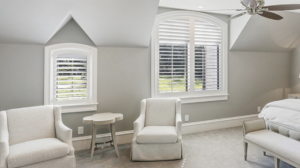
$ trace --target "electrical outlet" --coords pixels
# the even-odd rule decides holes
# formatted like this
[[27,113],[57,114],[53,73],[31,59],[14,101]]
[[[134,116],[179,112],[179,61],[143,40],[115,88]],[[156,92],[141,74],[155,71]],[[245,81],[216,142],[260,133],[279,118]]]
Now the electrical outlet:
[[258,113],[259,112],[261,111],[261,107],[259,105],[257,108]]
[[84,132],[84,127],[78,127],[78,134],[83,134]]
[[189,115],[185,115],[185,121],[189,121]]

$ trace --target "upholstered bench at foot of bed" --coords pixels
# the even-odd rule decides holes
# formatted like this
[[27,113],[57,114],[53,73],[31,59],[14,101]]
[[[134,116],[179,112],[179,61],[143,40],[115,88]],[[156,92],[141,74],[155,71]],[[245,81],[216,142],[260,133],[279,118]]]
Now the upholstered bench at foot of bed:
[[248,143],[255,145],[262,149],[263,151],[268,153],[274,156],[275,166],[275,168],[279,167],[279,160],[282,160],[296,167],[300,167],[300,143],[297,141],[281,135],[270,131],[266,129],[265,122],[262,118],[258,120],[254,120],[248,121],[243,122],[244,134],[244,145],[245,155],[244,157],[246,161],[247,159],[247,151]]
[[271,131],[282,135],[290,138],[300,142],[300,129],[298,127],[296,128],[285,124],[280,122],[276,121],[265,120],[266,124],[266,129]]

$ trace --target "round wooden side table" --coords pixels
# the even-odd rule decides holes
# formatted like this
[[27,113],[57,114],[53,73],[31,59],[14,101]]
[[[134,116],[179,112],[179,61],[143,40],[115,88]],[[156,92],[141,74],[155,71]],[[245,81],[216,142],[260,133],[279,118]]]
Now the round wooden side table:
[[119,158],[119,153],[118,151],[116,139],[115,134],[115,122],[123,119],[123,114],[119,113],[116,113],[107,112],[103,113],[98,113],[91,116],[84,117],[83,119],[83,123],[86,124],[91,124],[93,125],[92,129],[92,136],[90,148],[91,152],[91,158],[90,160],[92,161],[94,151],[96,150],[95,148],[96,142],[95,142],[97,131],[97,125],[103,125],[110,124],[110,128],[112,137],[112,140],[104,143],[108,143],[109,142],[112,146],[112,142],[117,155]]

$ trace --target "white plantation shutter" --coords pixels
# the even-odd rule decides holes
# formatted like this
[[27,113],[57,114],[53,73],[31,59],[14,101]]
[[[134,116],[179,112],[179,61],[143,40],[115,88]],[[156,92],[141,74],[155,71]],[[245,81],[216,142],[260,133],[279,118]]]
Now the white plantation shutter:
[[213,24],[207,22],[201,21],[195,21],[194,25],[195,55],[195,82],[195,91],[212,90],[220,90],[221,88],[221,49],[221,41],[222,35],[221,29]]
[[[207,22],[187,19],[173,19],[171,20],[164,21],[159,24],[159,89],[159,93],[170,92],[188,92],[189,90],[190,77],[189,77],[191,69],[189,69],[190,61],[190,50],[190,45],[195,49],[194,54],[194,91],[215,90],[221,90],[221,40],[221,29],[213,24]],[[192,40],[193,37],[194,44],[189,44]],[[194,37],[190,36],[194,33]]]
[[227,54],[228,50],[228,25],[224,21],[209,15],[197,12],[183,11],[175,11],[159,14],[156,18],[151,41],[152,56],[151,63],[151,97],[158,98],[162,98],[177,97],[182,99],[184,103],[204,102],[211,101],[228,100]]
[[63,57],[59,57],[56,59],[55,86],[55,90],[54,88],[55,93],[55,97],[56,101],[61,101],[82,100],[86,100],[88,96],[87,88],[88,84],[87,65],[87,58],[82,56],[83,57],[76,56],[72,57],[72,56],[65,57],[61,56]]
[[159,76],[158,84],[159,88],[158,89],[159,93],[174,92],[187,92],[189,88],[189,79],[188,81],[189,72],[188,68],[189,62],[189,56],[190,34],[190,23],[189,19],[177,19],[175,20],[168,20],[160,23],[159,26],[159,68],[158,66],[159,71],[158,78]]

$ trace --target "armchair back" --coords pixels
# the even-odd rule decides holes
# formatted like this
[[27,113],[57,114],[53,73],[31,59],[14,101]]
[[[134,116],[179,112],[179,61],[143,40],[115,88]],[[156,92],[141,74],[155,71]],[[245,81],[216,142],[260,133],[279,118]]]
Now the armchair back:
[[150,99],[146,99],[146,103],[145,120],[145,126],[175,126],[176,112],[176,103],[177,99],[157,99],[154,98]]
[[32,140],[40,139],[45,138],[55,138],[55,121],[53,109],[53,106],[35,106],[37,107],[32,107],[15,109],[7,110],[7,121],[9,136],[9,145],[12,145]]

